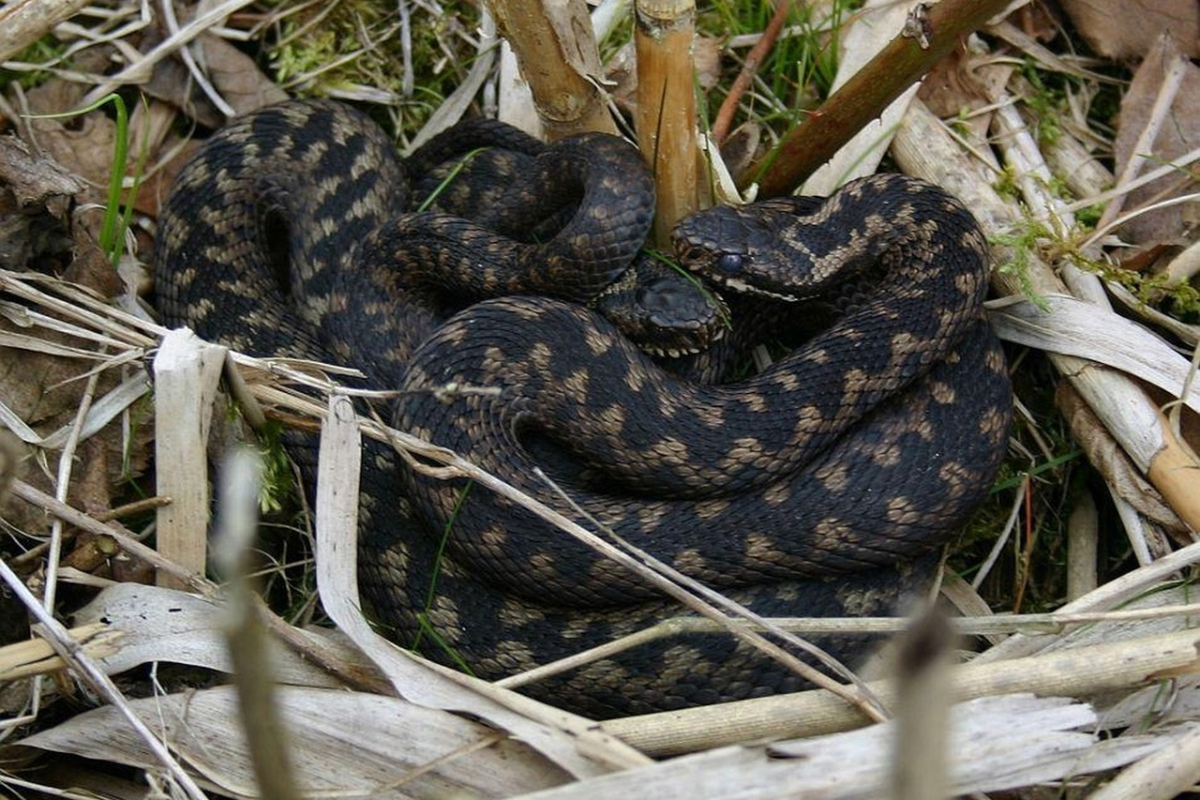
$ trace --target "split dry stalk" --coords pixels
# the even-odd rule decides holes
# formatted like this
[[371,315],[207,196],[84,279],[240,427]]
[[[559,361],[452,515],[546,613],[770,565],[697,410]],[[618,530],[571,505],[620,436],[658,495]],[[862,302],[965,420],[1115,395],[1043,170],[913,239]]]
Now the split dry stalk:
[[654,238],[659,247],[667,249],[671,232],[677,221],[699,209],[699,153],[692,50],[695,34],[695,0],[641,0],[636,5],[635,43],[638,75],[636,126],[640,148],[654,175],[657,195],[657,205]]
[[52,30],[55,25],[72,17],[87,4],[86,0],[19,0],[5,4],[0,10],[0,62],[8,60]]
[[[172,502],[157,509],[157,548],[160,554],[192,572],[203,574],[206,565],[209,495],[207,482],[195,478],[206,473],[208,433],[212,422],[212,411],[226,350],[222,347],[200,342],[190,330],[180,329],[166,334],[154,360],[156,420],[171,420],[173,424],[157,426],[155,439],[157,489]],[[159,585],[184,588],[176,579],[167,574],[158,573]]]
[[598,88],[597,77],[603,74],[592,26],[585,3],[581,0],[489,0],[488,7],[496,21],[498,30],[512,47],[550,141],[583,131],[616,132],[615,124],[608,113],[604,93]]

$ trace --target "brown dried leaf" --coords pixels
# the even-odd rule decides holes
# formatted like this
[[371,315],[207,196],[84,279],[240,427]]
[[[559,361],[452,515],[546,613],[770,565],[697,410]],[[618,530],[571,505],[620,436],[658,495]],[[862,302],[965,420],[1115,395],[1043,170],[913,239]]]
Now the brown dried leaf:
[[1060,34],[1062,27],[1061,15],[1057,9],[1051,7],[1044,3],[1032,3],[1023,6],[1010,15],[1009,20],[1026,34],[1041,42],[1051,42]]
[[82,190],[83,185],[77,178],[59,164],[49,159],[34,155],[26,143],[15,137],[10,136],[0,138],[0,181],[8,186],[22,211],[30,211],[48,207],[53,203],[52,211],[62,220],[65,209],[62,198],[69,198]]
[[[254,60],[220,37],[202,34],[197,40],[198,50],[196,56],[220,97],[239,115],[286,100],[288,95],[258,68]],[[206,128],[215,129],[225,122],[225,117],[193,79],[182,59],[175,57],[162,60],[156,65],[151,80],[144,89],[150,95],[182,110],[186,116]],[[152,41],[142,47],[152,46]]]
[[53,160],[35,156],[26,143],[14,137],[5,137],[0,140],[0,268],[16,270],[29,269],[36,259],[44,263],[48,259],[54,262],[68,258],[69,241],[66,232],[69,205],[74,194],[83,188],[83,184]]
[[155,65],[150,80],[141,88],[147,95],[182,111],[187,117],[204,127],[214,129],[220,126],[225,118],[213,104],[196,85],[189,75],[187,66],[177,57],[163,58]]
[[1190,57],[1200,56],[1200,4],[1193,0],[1079,0],[1063,0],[1062,6],[1082,36],[1095,51],[1102,55],[1122,60],[1137,60],[1147,56],[1159,36],[1165,34],[1171,37],[1179,49]]
[[85,286],[106,298],[114,298],[123,292],[125,287],[108,256],[98,244],[99,232],[103,222],[103,209],[94,208],[80,209],[74,216],[74,223],[71,228],[73,258],[61,275],[65,280]]
[[[179,172],[203,142],[198,139],[183,139],[173,134],[167,137],[159,149],[160,156],[154,170],[147,174],[139,185],[135,206],[138,211],[155,218],[159,215],[161,207],[166,200]],[[150,252],[152,242],[146,241],[145,247],[139,248],[139,252]],[[165,154],[170,154],[169,159],[164,161]]]
[[726,167],[739,183],[749,178],[748,172],[756,160],[763,156],[762,137],[762,126],[753,121],[748,121],[733,130],[720,147],[720,153]]
[[986,92],[971,69],[973,58],[964,50],[957,50],[936,63],[921,83],[918,96],[938,117],[952,117],[964,111],[980,107],[990,102]]
[[[79,359],[70,359],[19,347],[0,347],[0,399],[37,437],[46,438],[73,422],[79,409],[88,371],[95,364]],[[148,453],[146,445],[152,433],[148,426],[133,426],[131,437],[126,437],[119,421],[113,421],[98,432],[80,442],[75,457],[75,467],[68,493],[68,503],[89,511],[109,509],[114,488],[144,470]],[[0,316],[0,333],[34,337],[41,342],[87,349],[92,346],[85,341],[31,325],[17,314]],[[25,480],[43,491],[53,493],[54,489],[45,471],[34,466],[36,456],[53,474],[60,454],[58,450],[41,448],[35,444],[23,447],[20,454]],[[0,510],[5,520],[17,529],[31,532],[42,530],[46,524],[45,512],[22,502],[12,500]],[[99,376],[94,396],[97,401],[120,383],[121,376],[109,368]]]
[[287,93],[260,70],[254,60],[225,40],[215,36],[207,35],[199,39],[209,74],[215,86],[225,101],[229,103],[239,115],[287,100]]
[[[1136,159],[1144,160],[1141,171],[1149,170],[1200,147],[1200,69],[1183,57],[1171,38],[1163,36],[1139,68],[1122,103],[1115,146],[1117,173],[1124,174],[1130,162]],[[1193,240],[1198,223],[1195,204],[1178,204],[1136,217],[1121,227],[1120,234],[1127,241],[1140,244],[1177,243]],[[1128,193],[1124,203],[1126,211],[1167,198],[1195,191],[1195,178],[1184,170]],[[1183,79],[1154,140],[1147,148],[1134,152],[1144,129],[1150,123],[1155,104],[1164,88],[1167,71],[1172,68],[1183,69]]]
[[115,122],[100,110],[70,117],[50,118],[76,110],[82,95],[78,85],[60,80],[52,80],[28,92],[29,107],[34,117],[29,120],[29,126],[38,146],[67,171],[83,178],[88,184],[76,195],[80,202],[106,203],[107,186],[112,169],[116,129]]

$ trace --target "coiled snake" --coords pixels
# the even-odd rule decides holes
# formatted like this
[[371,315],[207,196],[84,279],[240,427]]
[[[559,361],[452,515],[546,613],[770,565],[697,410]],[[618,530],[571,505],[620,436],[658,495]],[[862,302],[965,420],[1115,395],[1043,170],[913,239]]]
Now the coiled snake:
[[[592,135],[535,158],[565,186],[537,214],[562,209],[567,189],[585,198],[537,244],[517,244],[446,212],[407,213],[409,172],[428,167],[418,158],[401,163],[373,123],[341,105],[317,101],[271,107],[222,128],[183,170],[161,216],[155,255],[158,303],[166,320],[252,353],[330,359],[359,367],[375,386],[404,390],[393,411],[396,426],[453,449],[584,525],[610,530],[767,616],[819,616],[886,612],[925,577],[911,568],[943,544],[987,491],[1003,449],[1010,417],[1010,389],[1002,354],[980,311],[988,274],[985,243],[970,213],[935,186],[894,175],[855,181],[824,202],[801,198],[710,210],[683,221],[675,231],[675,254],[701,277],[727,290],[830,303],[840,310],[835,322],[753,377],[723,386],[674,377],[593,310],[577,305],[619,279],[644,240],[650,216],[644,167],[624,159],[616,139]],[[399,466],[386,449],[374,445],[364,462],[360,564],[364,598],[381,627],[403,644],[420,640],[427,655],[492,678],[518,672],[679,613],[677,607],[624,570],[510,502],[459,481],[436,480]],[[529,692],[600,717],[790,691],[804,682],[772,661],[718,633],[647,644],[534,685]],[[492,386],[493,393],[446,393],[449,386]],[[547,485],[543,472],[566,488],[570,503]],[[854,654],[862,645],[835,641],[833,651]],[[509,226],[490,201],[491,228]]]

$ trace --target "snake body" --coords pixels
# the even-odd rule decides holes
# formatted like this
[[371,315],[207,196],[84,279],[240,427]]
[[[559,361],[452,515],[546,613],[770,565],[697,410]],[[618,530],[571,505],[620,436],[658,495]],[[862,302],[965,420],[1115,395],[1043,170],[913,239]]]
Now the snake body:
[[[554,240],[520,244],[504,210],[487,223],[463,221],[460,200],[446,200],[450,212],[406,213],[408,165],[395,160],[382,134],[364,118],[336,104],[316,102],[270,108],[220,130],[182,173],[161,217],[155,260],[160,309],[168,321],[256,354],[328,358],[361,368],[373,386],[405,390],[393,409],[395,426],[451,448],[574,520],[612,532],[768,616],[880,613],[922,582],[926,563],[986,493],[1003,450],[1010,414],[1010,390],[1002,353],[980,312],[987,276],[986,244],[969,212],[935,186],[895,176],[864,178],[824,201],[809,198],[706,211],[679,224],[675,252],[714,285],[801,302],[819,297],[841,309],[837,322],[748,380],[716,387],[674,377],[593,310],[577,305],[619,281],[646,233],[650,212],[627,208],[623,190],[645,172],[622,161],[611,137],[583,137],[544,162],[551,173],[565,174],[568,161],[587,164],[572,192],[588,212],[554,224]],[[434,657],[492,679],[520,671],[678,613],[677,607],[627,571],[512,503],[463,481],[435,479],[369,444],[361,500],[360,568],[364,598],[383,629]],[[723,635],[694,635],[645,645],[529,687],[530,692],[600,717],[795,690],[803,681],[763,656]],[[288,256],[272,255],[269,245],[284,238],[262,220],[281,219]],[[566,189],[533,216],[567,204]],[[537,149],[514,160],[527,173]],[[837,640],[834,652],[854,653],[859,646]],[[464,386],[492,388],[491,392],[446,392]],[[548,484],[545,474],[566,489],[570,502]]]

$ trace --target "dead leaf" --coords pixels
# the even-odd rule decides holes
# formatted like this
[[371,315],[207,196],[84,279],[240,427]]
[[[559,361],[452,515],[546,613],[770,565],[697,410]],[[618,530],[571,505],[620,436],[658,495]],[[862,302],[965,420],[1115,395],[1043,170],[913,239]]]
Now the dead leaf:
[[732,173],[739,184],[750,177],[748,172],[758,158],[762,157],[764,149],[761,145],[763,137],[762,125],[752,121],[747,121],[733,130],[720,147],[720,154],[728,170]]
[[52,160],[34,155],[26,143],[12,136],[0,139],[0,268],[19,270],[29,269],[35,259],[55,261],[69,257],[69,240],[66,228],[69,207],[74,194],[82,189],[83,184],[66,170]]
[[[116,122],[101,110],[67,117],[57,117],[77,110],[86,86],[63,80],[53,79],[27,92],[31,118],[27,121],[34,145],[70,173],[83,179],[87,184],[75,195],[79,202],[105,203],[110,175],[112,171],[116,137]],[[86,66],[94,62],[107,63],[107,54],[93,53],[89,50]]]
[[[254,60],[222,38],[207,34],[197,38],[192,55],[201,65],[221,99],[239,115],[286,100],[288,94],[262,72]],[[226,122],[226,117],[195,81],[191,72],[180,57],[176,55],[156,63],[151,79],[144,88],[147,94],[182,110],[186,116],[205,128],[214,129]],[[141,46],[151,48],[156,42],[149,39]]]
[[1044,3],[1030,3],[1023,6],[1015,11],[1008,19],[1027,35],[1041,42],[1049,42],[1055,39],[1060,33],[1062,29],[1061,15],[1057,9],[1050,7]]
[[1200,56],[1200,5],[1194,0],[1063,0],[1062,6],[1083,38],[1098,54],[1126,61],[1134,61],[1146,57],[1160,35],[1170,35],[1177,48],[1190,57]]
[[[162,205],[166,200],[179,172],[199,148],[201,141],[194,139],[182,139],[174,134],[165,139],[160,149],[163,158],[167,158],[166,154],[170,154],[168,160],[158,162],[157,168],[146,176],[139,186],[135,207],[140,211],[152,217],[157,217]],[[144,247],[139,247],[139,252],[148,253],[152,248],[152,240],[147,240]]]
[[190,79],[187,67],[176,58],[164,58],[155,65],[151,79],[142,87],[146,95],[182,111],[186,117],[204,128],[215,129],[225,121],[225,117]]
[[64,221],[66,202],[83,188],[83,184],[63,166],[53,160],[35,155],[24,141],[12,136],[0,138],[0,182],[5,183],[15,197],[18,206],[24,213],[46,208]]
[[229,103],[239,115],[270,105],[282,102],[288,98],[287,93],[260,70],[254,60],[224,39],[209,34],[198,38],[202,47],[203,57],[215,86],[225,101]]
[[114,298],[124,291],[125,287],[111,260],[98,243],[98,239],[103,221],[104,209],[92,206],[76,210],[71,228],[73,258],[61,275],[65,280],[83,285],[106,298]]
[[[394,698],[339,690],[281,687],[275,696],[284,721],[294,777],[304,796],[348,796],[382,798],[443,797],[506,797],[561,785],[570,777],[525,744],[484,725],[441,711],[425,708]],[[182,761],[224,792],[235,797],[253,796],[254,774],[242,732],[236,693],[230,686],[132,701],[132,710],[167,739]],[[56,727],[23,740],[24,745],[154,769],[159,764],[116,709],[107,707],[81,714]]]
[[[992,102],[991,98],[994,88],[984,85],[978,68],[981,60],[964,48],[959,48],[939,61],[921,82],[918,96],[938,117],[953,118],[965,111],[975,110]],[[1002,77],[992,80],[993,84],[1006,81],[1011,73],[1011,68],[1002,71]]]
[[[1200,146],[1200,70],[1180,53],[1171,38],[1164,35],[1139,68],[1122,102],[1115,145],[1116,173],[1124,175],[1131,160],[1143,160],[1139,173],[1149,171]],[[1195,204],[1178,204],[1142,215],[1123,225],[1118,232],[1125,241],[1140,244],[1176,244],[1193,241],[1198,223]],[[1186,171],[1180,171],[1128,193],[1123,204],[1126,211],[1168,198],[1195,191],[1195,176]],[[1170,84],[1166,77],[1170,69],[1181,69],[1184,75],[1163,120],[1151,120],[1160,95]],[[1160,129],[1155,140],[1135,152],[1146,126],[1155,121]]]
[[[25,425],[28,448],[22,459],[27,482],[52,494],[55,488],[45,472],[54,473],[67,428],[75,422],[86,381],[86,373],[96,365],[81,358],[68,358],[19,346],[0,347],[0,396],[8,410]],[[94,511],[111,508],[114,490],[143,471],[149,454],[146,444],[153,433],[149,426],[132,425],[127,435],[118,418],[80,441],[75,455],[76,465],[66,498],[72,505]],[[50,347],[61,345],[90,350],[91,343],[31,324],[10,307],[0,314],[0,335],[28,336]],[[0,510],[6,522],[17,529],[32,533],[43,530],[47,524],[45,512],[26,503],[13,501]],[[93,411],[110,392],[119,402],[122,375],[110,368],[99,376],[92,405]],[[45,466],[44,470],[35,466],[40,460]]]

